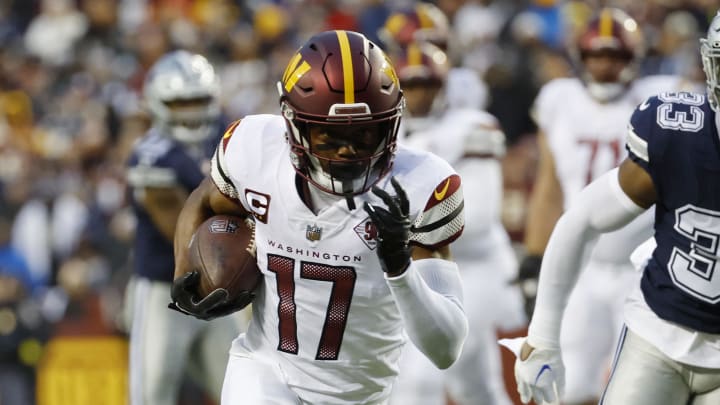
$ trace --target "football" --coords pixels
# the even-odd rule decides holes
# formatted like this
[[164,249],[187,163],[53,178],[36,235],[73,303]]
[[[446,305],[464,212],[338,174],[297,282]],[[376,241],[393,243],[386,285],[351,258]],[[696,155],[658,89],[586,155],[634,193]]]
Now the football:
[[217,288],[227,289],[230,301],[243,291],[254,291],[263,277],[257,265],[255,255],[254,232],[254,223],[241,217],[222,215],[218,215],[209,218],[196,230],[189,244],[190,261],[192,268],[198,271],[200,275],[199,294],[204,297]]

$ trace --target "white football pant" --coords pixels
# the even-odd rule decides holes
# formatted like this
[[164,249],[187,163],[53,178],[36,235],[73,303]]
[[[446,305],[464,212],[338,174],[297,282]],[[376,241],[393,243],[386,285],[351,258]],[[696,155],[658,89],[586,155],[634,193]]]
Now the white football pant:
[[186,371],[213,399],[219,400],[229,349],[232,341],[240,332],[244,326],[239,313],[206,322],[169,309],[171,284],[135,277],[129,283],[126,298],[126,313],[130,326],[130,357],[129,396],[131,405],[176,405]]
[[605,392],[599,405],[715,405],[720,404],[720,369],[708,369],[688,365],[672,360],[642,338],[625,327],[618,344],[618,354]]

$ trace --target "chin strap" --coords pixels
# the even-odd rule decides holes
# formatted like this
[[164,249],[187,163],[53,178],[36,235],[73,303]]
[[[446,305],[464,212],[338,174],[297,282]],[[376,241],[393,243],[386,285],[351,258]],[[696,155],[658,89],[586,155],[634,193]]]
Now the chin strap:
[[356,209],[356,206],[354,200],[354,196],[352,190],[352,182],[343,182],[343,193],[349,210],[352,211]]

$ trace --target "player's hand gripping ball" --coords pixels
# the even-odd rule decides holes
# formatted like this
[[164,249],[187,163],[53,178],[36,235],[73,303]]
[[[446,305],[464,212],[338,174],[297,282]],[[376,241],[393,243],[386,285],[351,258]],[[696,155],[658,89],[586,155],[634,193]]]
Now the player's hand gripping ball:
[[194,270],[174,281],[171,294],[174,301],[170,307],[199,318],[207,320],[226,315],[241,309],[248,305],[254,297],[254,292],[262,279],[262,274],[256,264],[254,237],[254,223],[239,217],[220,215],[210,218],[200,225],[193,236],[189,245],[190,266]]

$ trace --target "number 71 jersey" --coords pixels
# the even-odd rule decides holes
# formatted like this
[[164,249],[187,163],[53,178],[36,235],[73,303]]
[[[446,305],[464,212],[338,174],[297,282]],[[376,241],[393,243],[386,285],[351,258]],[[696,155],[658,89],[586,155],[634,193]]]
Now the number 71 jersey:
[[641,103],[631,117],[627,142],[630,158],[646,170],[652,178],[657,194],[655,225],[655,238],[657,246],[643,274],[641,288],[647,304],[661,318],[705,333],[720,334],[720,145],[715,114],[704,95],[680,92],[660,94]]
[[[227,134],[213,161],[213,181],[226,195],[237,200],[256,220],[255,234],[258,263],[264,277],[253,304],[253,317],[244,341],[244,348],[279,365],[287,384],[306,403],[374,403],[386,399],[396,375],[401,348],[405,343],[403,323],[377,258],[376,231],[363,207],[363,202],[384,205],[379,198],[369,192],[354,197],[356,208],[350,209],[344,198],[328,198],[325,206],[315,215],[299,197],[288,145],[284,138],[285,124],[281,116],[270,115],[247,116]],[[446,162],[432,154],[399,147],[391,173],[376,184],[390,194],[395,193],[388,179],[393,175],[406,191],[410,205],[411,244],[432,248],[444,246],[459,237],[463,229],[463,200],[459,177]]]

